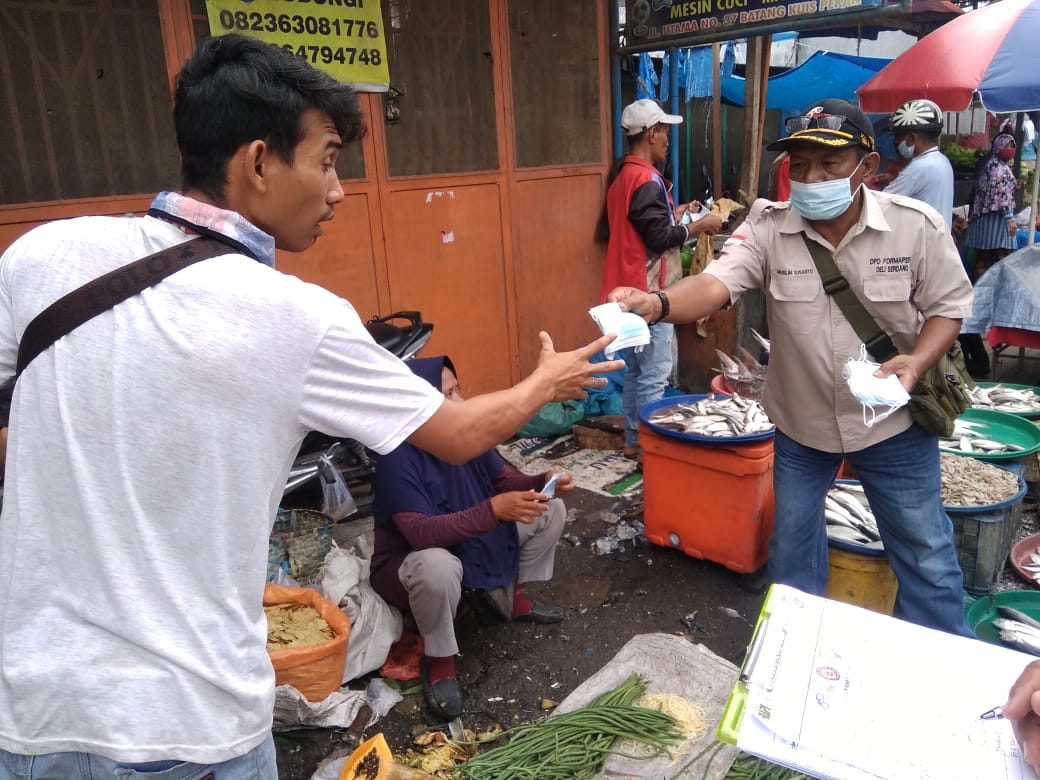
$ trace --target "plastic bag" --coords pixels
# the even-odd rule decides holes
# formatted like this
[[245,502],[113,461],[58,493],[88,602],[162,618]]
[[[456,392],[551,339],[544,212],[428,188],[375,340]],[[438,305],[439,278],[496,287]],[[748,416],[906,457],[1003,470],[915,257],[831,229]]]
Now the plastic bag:
[[517,433],[521,437],[551,438],[570,433],[573,424],[585,418],[585,407],[580,401],[566,401],[564,402],[552,402],[544,405],[528,423]]
[[341,608],[351,623],[352,635],[343,672],[343,683],[348,682],[377,669],[383,664],[393,644],[400,636],[403,624],[401,613],[378,595],[369,582],[370,561],[334,544],[325,561],[321,585],[323,595]]
[[357,508],[356,504],[339,469],[331,462],[331,450],[320,457],[319,476],[322,482],[323,494],[323,501],[322,512],[330,518],[333,522],[341,520],[356,512]]
[[[272,530],[271,538],[279,540],[287,552],[288,564],[287,573],[305,586],[313,585],[315,580],[320,577],[322,564],[331,547],[332,541],[331,527],[333,523],[328,516],[320,512],[302,509],[279,509]],[[271,553],[269,549],[269,570],[271,563]]]
[[373,714],[373,719],[385,717],[394,706],[403,700],[403,695],[389,686],[382,677],[375,677],[369,681],[365,692],[368,704]]
[[302,587],[299,582],[294,579],[288,572],[287,565],[286,568],[279,568],[273,578],[269,582],[274,585],[288,587]]
[[272,535],[269,539],[269,549],[267,571],[267,582],[273,582],[277,584],[286,584],[277,580],[283,576],[289,576],[289,565],[288,554],[283,539],[277,535]]
[[420,662],[424,653],[424,641],[419,634],[409,632],[402,635],[391,647],[387,659],[379,670],[379,674],[383,677],[400,681],[410,681],[420,677]]
[[265,588],[263,602],[265,606],[287,603],[298,603],[314,607],[335,633],[334,639],[319,645],[270,651],[269,655],[275,674],[275,685],[291,685],[301,692],[309,701],[323,701],[331,692],[339,690],[346,658],[350,626],[349,620],[338,607],[313,589],[286,587],[268,584]]

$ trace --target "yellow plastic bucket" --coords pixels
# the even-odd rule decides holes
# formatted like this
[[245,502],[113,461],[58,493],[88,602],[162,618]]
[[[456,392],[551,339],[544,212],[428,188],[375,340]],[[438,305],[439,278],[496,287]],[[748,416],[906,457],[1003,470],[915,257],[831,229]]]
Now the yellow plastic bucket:
[[860,546],[834,539],[829,539],[829,576],[825,594],[827,598],[862,607],[882,614],[891,615],[893,610],[898,587],[898,583],[883,550]]

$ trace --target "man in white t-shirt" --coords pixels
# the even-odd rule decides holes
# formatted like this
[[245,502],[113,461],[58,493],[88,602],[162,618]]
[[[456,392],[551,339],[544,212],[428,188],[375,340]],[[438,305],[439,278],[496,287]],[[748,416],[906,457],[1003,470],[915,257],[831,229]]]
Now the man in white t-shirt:
[[[911,197],[926,203],[938,212],[952,232],[953,224],[954,174],[950,160],[939,149],[938,143],[943,127],[943,114],[937,103],[924,99],[914,99],[902,104],[887,120],[883,128],[892,133],[899,154],[911,161],[883,191],[887,193]],[[980,378],[989,374],[989,358],[980,333],[962,333],[958,338],[969,373],[974,377]]]
[[88,217],[45,224],[18,240],[0,259],[0,382],[14,374],[20,341],[29,322],[60,297],[111,270],[201,234],[231,246],[232,252],[190,266],[89,320],[37,356],[22,372],[13,393],[4,506],[0,520],[0,779],[116,777],[161,771],[163,779],[275,780],[277,774],[271,733],[274,684],[262,607],[269,533],[294,454],[309,429],[355,439],[383,454],[408,441],[452,463],[464,463],[513,433],[545,403],[580,397],[622,362],[588,363],[611,340],[605,337],[576,352],[556,353],[545,333],[537,370],[513,388],[453,404],[373,342],[349,302],[273,269],[276,248],[300,252],[312,244],[344,195],[334,167],[341,147],[366,131],[354,92],[277,47],[231,34],[205,40],[178,76],[173,117],[182,158],[183,193],[160,192],[145,218]]
[[892,133],[898,153],[910,161],[894,180],[883,189],[887,193],[912,197],[929,204],[944,218],[948,229],[952,228],[954,175],[950,160],[939,150],[938,143],[943,127],[943,115],[941,110],[932,100],[916,99],[902,104],[888,119],[885,128]]
[[1024,113],[1022,120],[1022,140],[1021,163],[1024,168],[1035,168],[1037,156],[1037,137],[1034,124],[1028,113]]

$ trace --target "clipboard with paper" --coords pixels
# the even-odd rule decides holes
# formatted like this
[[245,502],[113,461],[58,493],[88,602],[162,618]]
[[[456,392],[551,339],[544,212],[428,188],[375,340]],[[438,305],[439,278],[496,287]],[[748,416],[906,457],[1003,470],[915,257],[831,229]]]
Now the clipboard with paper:
[[718,739],[767,760],[819,777],[846,780],[1037,780],[1035,772],[1023,761],[1009,721],[979,721],[979,714],[1004,700],[1013,682],[1033,657],[1010,649],[925,628],[847,604],[809,595],[788,586],[773,585],[768,593],[744,663],[717,730]]

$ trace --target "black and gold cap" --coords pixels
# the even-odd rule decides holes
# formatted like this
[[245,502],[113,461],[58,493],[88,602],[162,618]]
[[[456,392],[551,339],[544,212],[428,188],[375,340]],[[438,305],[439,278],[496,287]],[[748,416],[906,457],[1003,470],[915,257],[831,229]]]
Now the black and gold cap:
[[863,111],[848,101],[840,99],[825,99],[810,106],[801,115],[787,119],[786,128],[789,134],[766,146],[769,151],[784,151],[796,142],[809,142],[832,148],[860,147],[870,152],[875,151],[875,139],[872,123]]

